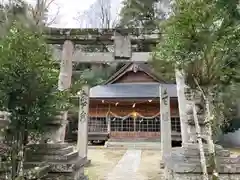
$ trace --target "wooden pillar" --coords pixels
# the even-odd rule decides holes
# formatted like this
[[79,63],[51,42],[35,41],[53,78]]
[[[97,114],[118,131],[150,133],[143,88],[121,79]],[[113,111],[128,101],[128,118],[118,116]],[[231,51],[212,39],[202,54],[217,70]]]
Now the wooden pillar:
[[170,107],[170,97],[169,97],[167,88],[161,86],[159,87],[160,93],[159,91],[160,97],[160,110],[161,128],[161,144],[162,158],[163,163],[165,158],[165,157],[171,155],[172,146],[171,145],[171,126]]
[[87,86],[83,86],[81,91],[78,93],[79,97],[79,108],[78,127],[78,136],[77,145],[77,149],[79,153],[79,156],[84,158],[87,157],[88,141],[88,127],[89,109],[89,86],[85,85]]
[[134,132],[136,132],[136,117],[134,115]]
[[186,107],[187,101],[185,95],[185,86],[186,86],[185,82],[185,78],[183,72],[176,69],[175,72],[177,87],[178,104],[180,120],[181,130],[182,145],[187,143],[189,139],[188,128],[187,120],[187,116],[186,111],[187,111]]
[[111,106],[109,103],[108,108],[108,112],[106,117],[107,121],[107,131],[109,134],[110,136],[111,130],[111,118],[109,113],[111,108],[110,106]]
[[109,115],[108,114],[106,118],[107,120],[107,131],[110,135],[111,131],[111,119]]

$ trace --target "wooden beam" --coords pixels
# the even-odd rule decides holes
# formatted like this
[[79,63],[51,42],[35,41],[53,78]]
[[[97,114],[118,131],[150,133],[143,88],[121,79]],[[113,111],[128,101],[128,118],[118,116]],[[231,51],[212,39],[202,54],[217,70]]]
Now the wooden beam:
[[[73,62],[90,63],[92,62],[97,63],[104,63],[123,62],[147,62],[151,57],[151,52],[132,52],[132,57],[129,59],[115,59],[114,54],[113,52],[87,52],[75,51],[75,53],[73,55]],[[55,48],[55,51],[53,53],[54,58],[58,61],[62,60],[61,59],[61,50],[56,50]]]

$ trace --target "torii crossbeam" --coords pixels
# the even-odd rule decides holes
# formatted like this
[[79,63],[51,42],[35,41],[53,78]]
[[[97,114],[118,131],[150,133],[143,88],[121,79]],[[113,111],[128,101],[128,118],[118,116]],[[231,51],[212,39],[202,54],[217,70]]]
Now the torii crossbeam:
[[[75,47],[72,53],[72,62],[85,63],[97,63],[130,62],[144,62],[148,61],[151,57],[151,52],[132,52],[132,45],[141,44],[156,44],[159,37],[159,33],[145,34],[144,33],[140,35],[137,32],[141,31],[138,29],[77,29],[48,29],[48,32],[46,33],[49,44],[64,44],[66,40],[70,41],[75,45],[95,45],[99,43],[103,45],[114,45],[114,52],[83,52]],[[54,55],[55,59],[60,60],[62,59],[62,50],[63,52],[65,47],[64,45],[62,49],[54,47]]]

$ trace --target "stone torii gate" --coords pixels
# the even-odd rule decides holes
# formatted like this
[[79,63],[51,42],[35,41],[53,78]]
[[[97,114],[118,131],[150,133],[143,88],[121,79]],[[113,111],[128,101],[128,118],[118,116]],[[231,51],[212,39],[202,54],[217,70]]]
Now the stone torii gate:
[[[51,29],[47,29],[46,34],[49,43],[53,45],[54,49],[54,56],[56,60],[62,60],[61,67],[63,71],[61,78],[66,82],[66,86],[69,86],[71,83],[71,75],[75,72],[71,68],[71,64],[82,63],[97,63],[101,64],[106,63],[134,62],[147,62],[151,57],[151,52],[144,52],[140,50],[136,51],[132,51],[132,46],[141,44],[149,46],[150,45],[156,45],[158,41],[159,37],[159,33],[142,33],[140,29],[73,29]],[[188,138],[187,130],[188,126],[186,122],[186,116],[183,114],[185,106],[184,94],[185,88],[184,80],[180,74],[176,73],[178,88],[177,90],[179,99],[180,119],[182,132],[181,130],[182,142],[183,144],[187,143],[189,136]],[[76,47],[76,45],[94,45],[99,44],[105,46],[110,45],[114,45],[114,52],[84,52]],[[63,126],[61,140],[63,141],[65,136],[64,131],[66,125]],[[57,45],[60,45],[63,44],[62,48],[57,47]],[[66,65],[66,70],[67,71],[63,70]],[[86,86],[84,89],[88,89]],[[80,137],[80,134],[77,135]]]
[[[59,44],[63,44],[62,50],[54,46],[54,53],[55,59],[60,60],[61,58],[61,71],[59,81],[59,90],[68,89],[71,84],[71,77],[73,72],[72,67],[73,63],[108,63],[131,62],[147,62],[151,57],[151,52],[132,51],[132,46],[134,45],[143,43],[148,45],[157,43],[159,37],[159,33],[153,34],[145,34],[137,35],[140,29],[84,29],[86,30],[78,29],[48,29],[47,38],[49,42],[54,45]],[[88,132],[87,130],[87,126],[89,99],[89,87],[85,86],[78,92],[79,98],[79,105],[78,140],[77,147],[80,156],[85,157],[87,156],[87,136]],[[89,45],[99,43],[105,45],[114,45],[114,52],[82,52],[81,49],[77,49],[75,45]],[[65,120],[62,127],[59,131],[60,142],[64,142],[65,134],[65,130],[67,122],[67,116],[65,116]],[[181,116],[182,141],[186,141],[184,133],[186,134],[186,123],[183,123],[184,119]],[[180,88],[179,92],[184,92],[184,86],[178,86],[182,88]],[[162,146],[168,146],[167,143],[163,143]],[[160,130],[164,132],[165,129]],[[168,109],[164,110],[168,112]],[[172,134],[169,131],[168,134]]]
[[[59,79],[59,90],[65,90],[71,87],[71,79],[73,71],[72,67],[74,63],[104,63],[135,62],[144,62],[148,61],[151,57],[151,52],[132,52],[132,45],[139,44],[139,43],[156,44],[159,34],[144,34],[140,36],[134,35],[134,30],[129,30],[125,29],[121,30],[113,29],[101,29],[103,30],[95,29],[78,30],[64,29],[50,29],[47,38],[49,42],[54,45],[63,43],[62,50],[55,46],[54,51],[54,56],[56,60],[61,60],[61,63]],[[89,99],[89,86],[85,86],[78,92],[79,100],[79,108],[78,137],[77,148],[80,156],[87,157],[87,134],[88,136],[87,126]],[[75,44],[86,45],[93,44],[100,41],[103,45],[108,45],[112,44],[114,47],[114,52],[83,52],[80,50],[75,48]],[[64,120],[61,127],[55,135],[54,139],[58,141],[64,142],[65,136],[65,132],[67,121],[67,114],[65,111],[64,116]]]

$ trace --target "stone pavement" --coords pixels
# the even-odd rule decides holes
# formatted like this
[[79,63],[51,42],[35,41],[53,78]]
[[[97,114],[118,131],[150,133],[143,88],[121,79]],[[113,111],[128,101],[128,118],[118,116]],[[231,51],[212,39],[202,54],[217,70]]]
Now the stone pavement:
[[141,159],[141,155],[142,151],[141,150],[137,150],[131,149],[133,150],[127,150],[125,154],[124,154],[122,158],[115,167],[112,172],[109,173],[106,179],[107,180],[144,180],[147,178],[145,178],[138,173],[137,172],[138,169],[140,165]]

